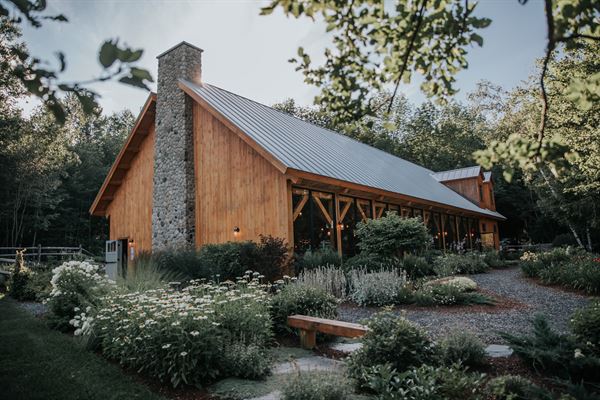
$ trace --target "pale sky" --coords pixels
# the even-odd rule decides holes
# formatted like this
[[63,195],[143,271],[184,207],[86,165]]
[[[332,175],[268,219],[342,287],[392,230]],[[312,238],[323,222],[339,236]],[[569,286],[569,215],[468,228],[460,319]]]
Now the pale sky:
[[[150,70],[156,80],[157,54],[184,40],[204,49],[202,80],[268,105],[292,97],[302,104],[310,104],[318,89],[304,84],[301,72],[297,72],[287,60],[295,55],[298,47],[302,45],[315,61],[328,43],[323,25],[304,18],[299,19],[287,18],[279,11],[269,16],[259,16],[260,6],[268,3],[249,0],[226,1],[190,0],[49,0],[49,12],[63,13],[71,21],[67,23],[46,22],[41,29],[25,28],[24,36],[33,55],[54,61],[54,53],[59,50],[66,52],[67,62],[66,80],[85,80],[98,75],[102,71],[97,59],[98,46],[106,39],[117,38],[135,48],[144,48],[144,53],[139,66]],[[484,48],[472,47],[469,52],[469,69],[458,74],[459,100],[475,87],[476,82],[485,79],[509,89],[517,85],[534,72],[535,59],[543,55],[545,43],[545,30],[542,0],[531,0],[524,7],[515,0],[481,0],[477,8],[477,14],[491,18],[494,22],[480,33],[485,39]],[[93,86],[102,95],[100,102],[106,113],[128,108],[137,114],[147,95],[145,91],[112,82]],[[413,103],[424,102],[424,96],[419,91],[417,82],[400,88]],[[34,104],[30,102],[23,107],[30,109]]]

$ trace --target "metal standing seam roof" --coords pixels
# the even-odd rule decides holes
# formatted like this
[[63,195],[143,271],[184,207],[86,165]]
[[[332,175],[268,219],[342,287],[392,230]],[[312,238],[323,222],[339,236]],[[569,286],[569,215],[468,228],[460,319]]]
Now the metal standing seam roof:
[[438,172],[434,173],[434,178],[441,182],[463,179],[477,177],[481,172],[481,166],[472,166],[474,167],[469,167],[457,169]]
[[355,140],[344,135],[318,126],[259,103],[206,83],[196,84],[186,80],[179,80],[183,85],[199,96],[218,112],[288,168],[294,169],[400,194],[444,204],[496,218],[505,219],[502,215],[494,211],[481,208],[436,180],[432,171]]

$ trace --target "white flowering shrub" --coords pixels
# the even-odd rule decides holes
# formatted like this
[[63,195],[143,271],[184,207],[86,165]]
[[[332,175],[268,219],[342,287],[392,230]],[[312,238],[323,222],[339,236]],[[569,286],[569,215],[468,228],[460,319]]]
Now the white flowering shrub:
[[103,270],[100,266],[84,261],[67,261],[52,270],[52,277],[50,282],[52,288],[47,302],[52,313],[50,320],[53,325],[57,328],[63,330],[69,329],[70,325],[69,322],[79,311],[84,309],[97,303],[100,298],[110,292],[114,287],[115,283],[106,277]]
[[[192,281],[191,285],[180,291],[161,289],[125,294],[115,294],[105,297],[99,309],[76,316],[72,322],[77,328],[76,335],[95,336],[101,350],[107,357],[117,360],[122,364],[177,386],[182,383],[202,385],[219,378],[243,374],[247,376],[260,377],[268,373],[268,364],[256,362],[257,358],[266,358],[266,347],[271,338],[272,326],[269,314],[269,303],[268,294],[256,280],[235,284],[230,282],[220,285]],[[240,351],[244,349],[244,356],[232,355],[230,351]]]
[[387,270],[382,270],[378,272],[369,272],[365,269],[353,269],[349,275],[349,298],[361,306],[381,306],[398,304],[408,302],[411,294],[408,284],[405,272],[397,269]]
[[538,256],[537,253],[525,251],[521,257],[520,258],[521,261],[536,261],[538,260]]
[[320,288],[339,299],[343,299],[346,297],[347,287],[348,283],[344,272],[341,268],[333,266],[321,266],[311,269],[305,269],[297,276],[297,282],[305,285]]

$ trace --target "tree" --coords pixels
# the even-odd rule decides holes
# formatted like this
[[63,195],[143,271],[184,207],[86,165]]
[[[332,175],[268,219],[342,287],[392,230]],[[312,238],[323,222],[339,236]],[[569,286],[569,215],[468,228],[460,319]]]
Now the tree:
[[[291,60],[304,75],[306,82],[321,88],[321,92],[315,99],[316,103],[331,111],[336,123],[357,121],[366,115],[374,115],[383,104],[374,101],[374,94],[384,89],[390,81],[395,85],[387,109],[391,110],[400,82],[409,83],[415,71],[425,78],[421,88],[424,93],[443,102],[455,92],[455,75],[467,66],[467,47],[473,43],[483,46],[483,39],[477,32],[491,24],[491,19],[473,17],[476,3],[465,0],[397,0],[393,8],[383,0],[353,0],[346,2],[330,0],[272,0],[268,6],[262,8],[262,15],[269,15],[276,9],[281,9],[285,15],[297,18],[304,16],[314,19],[320,16],[327,24],[327,31],[332,34],[332,46],[325,49],[325,64],[314,67],[310,56],[300,46],[297,57]],[[560,142],[544,137],[550,107],[545,82],[548,65],[558,45],[563,44],[569,50],[582,46],[582,40],[600,41],[600,2],[592,0],[544,0],[547,28],[547,46],[538,81],[539,115],[535,138],[509,138],[504,145],[490,148],[492,152],[498,151],[501,157],[510,157],[528,169],[536,169],[545,164],[555,174],[560,170],[563,158],[569,158],[568,150]],[[572,79],[568,86],[568,97],[584,108],[600,97],[600,73],[583,78]],[[529,0],[518,0],[524,6]],[[511,170],[505,175],[510,178]]]
[[136,67],[135,63],[142,57],[143,50],[120,45],[118,39],[105,40],[101,45],[98,54],[98,60],[104,70],[101,75],[82,82],[67,82],[60,79],[60,74],[66,70],[67,62],[65,54],[59,50],[56,54],[58,64],[53,68],[49,62],[31,55],[24,44],[15,40],[20,34],[18,25],[28,23],[35,28],[41,28],[46,21],[68,23],[67,18],[63,14],[53,15],[46,14],[46,0],[0,0],[0,33],[3,39],[0,45],[0,68],[5,76],[19,81],[26,92],[37,97],[52,113],[60,124],[66,120],[66,111],[60,98],[61,94],[70,93],[76,96],[84,112],[92,113],[98,110],[97,93],[89,89],[89,84],[115,79],[122,83],[149,90],[147,83],[152,82],[152,77],[147,70]]

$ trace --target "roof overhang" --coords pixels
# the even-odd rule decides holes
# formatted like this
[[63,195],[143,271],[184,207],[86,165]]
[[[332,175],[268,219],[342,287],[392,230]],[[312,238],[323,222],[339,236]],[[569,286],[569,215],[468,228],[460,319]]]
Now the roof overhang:
[[141,111],[136,120],[132,130],[107,175],[89,210],[90,214],[96,216],[106,216],[106,212],[107,208],[121,184],[130,166],[132,161],[139,151],[139,148],[142,142],[148,134],[155,121],[156,97],[156,93],[151,93],[148,97]]

